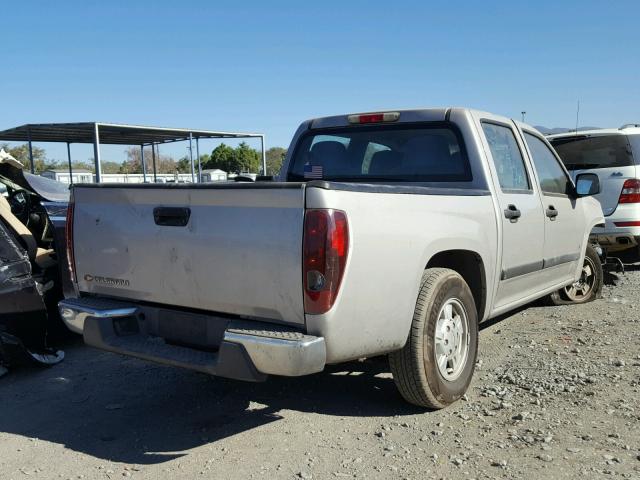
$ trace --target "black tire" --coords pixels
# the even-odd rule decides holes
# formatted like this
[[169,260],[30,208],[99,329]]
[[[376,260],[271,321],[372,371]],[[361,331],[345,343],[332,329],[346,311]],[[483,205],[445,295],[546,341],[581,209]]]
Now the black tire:
[[[575,284],[570,285],[549,295],[547,299],[548,304],[557,306],[561,305],[580,304],[587,303],[599,298],[602,290],[604,275],[601,261],[595,249],[592,245],[588,245],[586,251],[582,274],[580,282],[575,282],[581,285],[578,289],[582,289],[582,293],[577,295],[571,291],[576,289]],[[592,277],[589,277],[585,274],[587,269],[592,272]]]
[[[404,347],[400,350],[389,354],[390,368],[396,385],[403,398],[412,404],[433,409],[441,409],[457,401],[466,391],[472,379],[477,355],[478,341],[478,321],[476,307],[472,293],[464,279],[455,271],[443,268],[432,268],[424,271],[408,339]],[[441,372],[436,360],[436,346],[435,333],[439,318],[447,303],[457,302],[466,315],[466,341],[458,342],[467,346],[464,362],[460,360],[459,375],[452,380],[446,379]]]

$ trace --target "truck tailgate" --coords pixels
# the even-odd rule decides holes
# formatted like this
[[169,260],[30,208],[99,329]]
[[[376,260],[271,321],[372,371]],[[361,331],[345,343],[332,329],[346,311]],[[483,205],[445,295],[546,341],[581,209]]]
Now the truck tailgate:
[[[240,184],[181,186],[128,186],[118,185],[78,186],[74,188],[75,209],[73,229],[76,271],[79,291],[106,296],[304,324],[301,263],[304,210],[304,184],[274,184]],[[189,219],[183,227],[179,225],[186,215]]]

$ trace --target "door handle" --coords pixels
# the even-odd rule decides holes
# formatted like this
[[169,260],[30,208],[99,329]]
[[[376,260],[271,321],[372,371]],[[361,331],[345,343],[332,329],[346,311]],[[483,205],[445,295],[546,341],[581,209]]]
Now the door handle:
[[155,224],[161,226],[176,226],[183,227],[188,224],[190,217],[190,209],[185,207],[157,207],[153,209],[154,220]]
[[553,205],[550,205],[546,210],[546,216],[552,220],[553,221],[558,216],[558,212]]
[[509,203],[508,207],[504,211],[505,218],[506,218],[512,221],[512,222],[516,222],[519,217],[521,216],[521,212],[520,211],[515,205]]

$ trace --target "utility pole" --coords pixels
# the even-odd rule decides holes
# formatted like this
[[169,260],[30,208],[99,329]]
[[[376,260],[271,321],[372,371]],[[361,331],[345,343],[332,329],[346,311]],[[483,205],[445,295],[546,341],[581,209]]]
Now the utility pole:
[[191,182],[195,184],[195,172],[194,168],[193,147],[193,135],[191,131],[189,134],[189,144],[190,160],[191,178]]

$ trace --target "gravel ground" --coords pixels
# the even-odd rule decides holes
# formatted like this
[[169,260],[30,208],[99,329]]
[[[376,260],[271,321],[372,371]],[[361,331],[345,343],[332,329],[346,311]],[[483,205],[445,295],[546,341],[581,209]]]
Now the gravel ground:
[[316,478],[464,478],[640,478],[640,269],[610,280],[617,284],[604,287],[603,298],[583,306],[548,307],[532,306],[485,326],[481,333],[478,368],[467,398],[442,411],[424,412],[406,405],[397,394],[385,361],[375,359],[334,367],[323,373],[299,379],[276,378],[262,384],[234,382],[147,363],[86,348],[77,340],[66,346],[67,359],[49,370],[19,370],[0,379],[0,478],[5,480],[25,478],[113,479],[122,478]]

